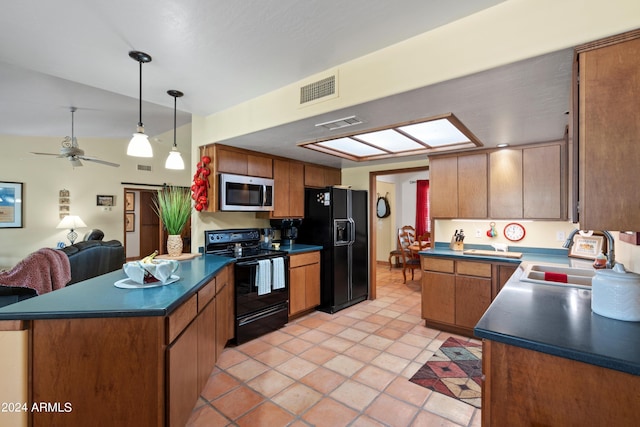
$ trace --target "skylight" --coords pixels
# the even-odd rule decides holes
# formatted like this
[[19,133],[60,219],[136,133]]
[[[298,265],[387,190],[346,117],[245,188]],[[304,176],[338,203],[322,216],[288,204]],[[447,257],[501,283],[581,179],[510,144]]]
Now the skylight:
[[399,124],[376,130],[332,137],[310,142],[301,143],[300,146],[355,161],[364,161],[403,156],[426,154],[439,151],[479,147],[483,145],[453,114],[449,113],[445,115]]

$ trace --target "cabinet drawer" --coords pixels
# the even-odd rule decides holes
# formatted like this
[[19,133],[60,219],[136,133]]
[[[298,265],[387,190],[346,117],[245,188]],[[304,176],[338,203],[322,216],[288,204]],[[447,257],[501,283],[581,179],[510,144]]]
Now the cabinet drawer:
[[228,265],[228,266],[224,268],[215,276],[216,284],[216,294],[220,291],[223,286],[230,281],[230,272],[233,266],[232,265]]
[[484,263],[468,261],[457,261],[456,266],[456,273],[461,275],[465,275],[492,278],[491,263]]
[[216,277],[215,277],[207,283],[197,293],[198,297],[197,302],[198,308],[198,312],[202,311],[203,308],[213,299],[216,294]]
[[292,268],[298,267],[311,264],[315,264],[320,262],[320,254],[319,250],[314,252],[310,252],[301,254],[291,255],[289,259],[289,267]]
[[172,343],[197,315],[197,294],[194,294],[193,296],[170,314],[167,318],[167,344]]
[[454,273],[454,260],[429,257],[423,256],[422,259],[422,266],[423,270],[433,271],[447,273]]

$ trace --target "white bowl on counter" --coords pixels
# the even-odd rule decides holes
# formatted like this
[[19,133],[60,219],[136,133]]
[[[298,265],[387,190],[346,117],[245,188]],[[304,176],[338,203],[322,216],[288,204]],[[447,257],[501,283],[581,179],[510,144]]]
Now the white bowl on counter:
[[172,276],[177,270],[179,266],[179,262],[175,260],[154,260],[153,262],[147,263],[138,261],[128,262],[123,265],[123,269],[129,279],[139,284],[157,282],[166,283],[171,280]]

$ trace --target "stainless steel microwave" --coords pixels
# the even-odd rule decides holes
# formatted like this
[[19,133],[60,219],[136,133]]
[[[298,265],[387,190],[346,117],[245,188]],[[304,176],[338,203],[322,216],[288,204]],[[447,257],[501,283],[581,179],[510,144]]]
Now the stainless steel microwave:
[[219,193],[219,207],[221,211],[274,211],[274,183],[273,179],[227,174],[222,173],[219,177],[220,192]]

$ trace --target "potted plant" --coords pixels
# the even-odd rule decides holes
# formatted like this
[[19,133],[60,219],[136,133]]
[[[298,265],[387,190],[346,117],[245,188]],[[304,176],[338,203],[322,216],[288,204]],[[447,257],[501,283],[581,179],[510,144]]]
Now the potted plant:
[[191,215],[192,210],[190,189],[185,187],[170,186],[157,191],[157,197],[153,200],[154,206],[154,210],[161,220],[168,234],[167,241],[167,249],[169,256],[174,257],[181,255],[183,246],[181,234]]

